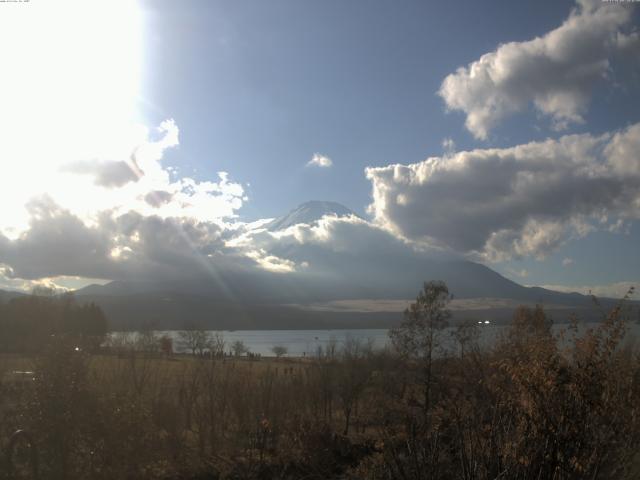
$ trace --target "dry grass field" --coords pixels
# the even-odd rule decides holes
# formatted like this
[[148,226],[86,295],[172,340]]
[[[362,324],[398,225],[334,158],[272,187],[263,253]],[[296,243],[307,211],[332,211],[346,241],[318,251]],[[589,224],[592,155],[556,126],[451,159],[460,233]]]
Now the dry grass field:
[[[38,354],[4,354],[0,356],[0,436],[5,453],[12,431],[24,428],[31,436],[41,479],[66,479],[414,479],[433,478],[475,480],[502,478],[533,479],[638,478],[638,450],[640,446],[640,357],[635,349],[622,343],[629,317],[622,306],[611,311],[597,328],[581,333],[569,324],[558,339],[542,308],[516,310],[510,330],[492,347],[481,351],[473,325],[458,326],[455,337],[460,346],[457,356],[436,356],[446,312],[433,297],[422,299],[433,307],[427,314],[407,313],[405,322],[392,332],[394,350],[376,351],[356,340],[303,359],[161,354],[123,347],[120,351],[84,348],[81,336],[55,335]],[[1,467],[26,474],[30,468],[28,441],[16,444],[12,462]]]

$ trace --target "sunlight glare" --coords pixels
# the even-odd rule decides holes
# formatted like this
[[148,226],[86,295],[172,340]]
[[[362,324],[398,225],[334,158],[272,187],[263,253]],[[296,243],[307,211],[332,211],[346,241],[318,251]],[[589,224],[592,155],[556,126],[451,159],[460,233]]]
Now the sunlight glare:
[[138,118],[136,104],[140,86],[142,47],[141,15],[137,3],[128,0],[94,1],[35,1],[27,3],[5,4],[0,19],[0,57],[4,66],[0,84],[0,157],[3,163],[3,173],[0,177],[0,202],[13,208],[4,209],[0,231],[10,236],[26,228],[27,216],[23,206],[35,194],[47,193],[58,201],[58,197],[69,202],[90,202],[91,198],[80,198],[71,192],[74,186],[70,177],[60,174],[61,167],[82,160],[128,158],[131,148],[142,136],[143,132],[133,127]]

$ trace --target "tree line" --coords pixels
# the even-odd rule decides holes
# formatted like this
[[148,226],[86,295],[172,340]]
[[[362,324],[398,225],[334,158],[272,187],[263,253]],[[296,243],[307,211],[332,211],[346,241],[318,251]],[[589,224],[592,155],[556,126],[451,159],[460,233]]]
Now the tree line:
[[73,337],[78,345],[95,351],[103,341],[108,331],[108,321],[101,308],[93,303],[83,304],[78,303],[72,293],[57,294],[53,291],[43,288],[34,290],[33,294],[14,298],[5,303],[0,303],[0,351],[14,353],[34,353],[41,352],[50,341],[52,336],[66,336]]

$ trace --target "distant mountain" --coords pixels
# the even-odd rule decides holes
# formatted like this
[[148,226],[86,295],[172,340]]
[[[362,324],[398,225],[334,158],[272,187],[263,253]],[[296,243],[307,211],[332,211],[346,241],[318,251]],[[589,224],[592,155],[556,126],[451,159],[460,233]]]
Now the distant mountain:
[[443,280],[456,298],[506,298],[523,302],[571,305],[588,301],[587,297],[577,294],[557,292],[537,287],[523,287],[481,264],[462,260],[437,260],[424,258],[399,260],[392,257],[370,258],[366,256],[356,256],[349,253],[329,251],[316,247],[301,245],[287,248],[288,256],[297,262],[310,258],[313,263],[320,266],[313,273],[297,272],[284,274],[265,271],[227,271],[217,272],[216,278],[195,278],[178,282],[161,279],[150,281],[116,281],[101,285],[93,284],[76,291],[76,295],[96,297],[105,296],[128,297],[135,295],[160,295],[169,296],[173,294],[199,296],[220,302],[267,305],[295,304],[300,305],[339,300],[360,299],[406,299],[413,298],[425,280]]
[[[113,330],[134,330],[142,328],[152,328],[158,330],[166,330],[190,328],[205,328],[215,330],[319,329],[390,328],[401,320],[404,307],[399,305],[397,311],[354,308],[342,308],[347,302],[338,303],[337,308],[332,308],[337,302],[326,302],[293,304],[272,302],[266,303],[222,299],[212,296],[192,294],[152,292],[127,295],[84,295],[80,292],[76,295],[79,302],[93,302],[103,308]],[[495,301],[501,299],[481,298],[467,308],[453,308],[453,322],[468,320],[490,320],[494,323],[506,323],[511,319],[516,305],[522,304],[533,305],[535,301],[525,300]],[[567,321],[572,314],[584,321],[599,321],[603,316],[583,297],[572,305],[543,302],[546,312],[557,322]],[[611,301],[601,300],[603,306],[606,310],[612,306]],[[360,305],[366,304],[366,299],[359,301]]]
[[265,226],[268,230],[273,231],[283,230],[291,226],[303,223],[307,224],[311,224],[316,222],[326,215],[334,215],[338,217],[357,216],[352,210],[338,203],[329,201],[310,201],[302,204],[287,214],[272,221]]
[[23,293],[14,291],[10,291],[0,290],[0,304],[5,303],[14,298],[20,297],[26,295]]
[[[270,253],[305,267],[286,273],[277,273],[255,268],[220,267],[205,277],[191,273],[179,280],[159,278],[152,281],[116,281],[103,285],[91,285],[75,292],[80,301],[94,302],[103,308],[113,327],[119,329],[134,329],[148,324],[158,329],[177,329],[192,325],[199,325],[214,329],[339,328],[362,328],[389,327],[401,318],[403,307],[399,301],[397,311],[388,308],[376,310],[376,305],[389,301],[414,299],[424,281],[443,280],[458,302],[453,318],[505,321],[511,317],[515,304],[543,304],[556,320],[566,320],[572,312],[584,319],[596,319],[597,315],[590,298],[576,293],[562,293],[536,287],[525,287],[502,276],[485,265],[451,257],[433,257],[417,253],[392,237],[380,246],[368,248],[367,236],[347,239],[356,243],[355,248],[334,248],[322,242],[284,242],[271,247]],[[353,211],[335,202],[311,201],[301,205],[285,215],[266,224],[269,231],[280,231],[297,224],[314,224],[327,214],[342,217],[355,215]],[[604,299],[603,306],[607,309],[613,302]],[[367,229],[366,225],[358,225],[356,229]]]
[[91,296],[91,295],[102,296],[108,295],[115,296],[121,296],[144,293],[158,290],[158,284],[154,282],[118,281],[113,281],[103,285],[97,284],[91,284],[75,291],[76,295],[80,295]]
[[[359,310],[340,307],[356,299],[360,305],[383,300],[414,299],[424,280],[444,280],[457,300],[474,299],[468,308],[459,308],[454,311],[454,320],[479,320],[490,319],[495,322],[504,322],[511,318],[515,304],[543,304],[556,321],[566,321],[572,313],[585,320],[597,320],[599,315],[587,296],[557,292],[536,287],[524,287],[503,277],[486,266],[467,261],[425,260],[393,266],[381,260],[377,265],[366,264],[364,269],[358,267],[358,259],[350,259],[337,255],[331,262],[343,266],[342,275],[319,275],[227,272],[214,282],[202,279],[188,282],[115,282],[102,286],[94,285],[75,292],[79,302],[94,302],[103,308],[114,329],[134,329],[149,325],[157,329],[179,329],[195,325],[215,329],[309,329],[332,328],[388,328],[401,319],[403,306],[396,311]],[[613,302],[603,299],[602,305],[608,309]]]

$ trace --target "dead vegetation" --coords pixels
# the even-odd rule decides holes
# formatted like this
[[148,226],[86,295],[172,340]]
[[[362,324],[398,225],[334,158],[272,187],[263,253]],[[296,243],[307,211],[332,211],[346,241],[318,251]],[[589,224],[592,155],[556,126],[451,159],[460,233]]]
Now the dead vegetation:
[[[459,328],[456,335],[461,347],[458,355],[436,355],[441,328],[447,320],[445,286],[428,283],[393,336],[395,350],[377,351],[356,339],[318,351],[312,359],[247,360],[216,356],[172,356],[124,348],[107,356],[76,349],[77,338],[56,335],[36,357],[4,356],[1,363],[0,406],[3,439],[17,428],[27,428],[39,452],[41,479],[214,479],[366,478],[371,479],[557,479],[638,478],[640,363],[638,352],[622,344],[628,316],[622,301],[597,328],[581,333],[571,324],[556,338],[543,309],[518,308],[509,330],[492,349],[480,350],[473,327]],[[33,371],[33,377],[17,379],[16,372]]]

